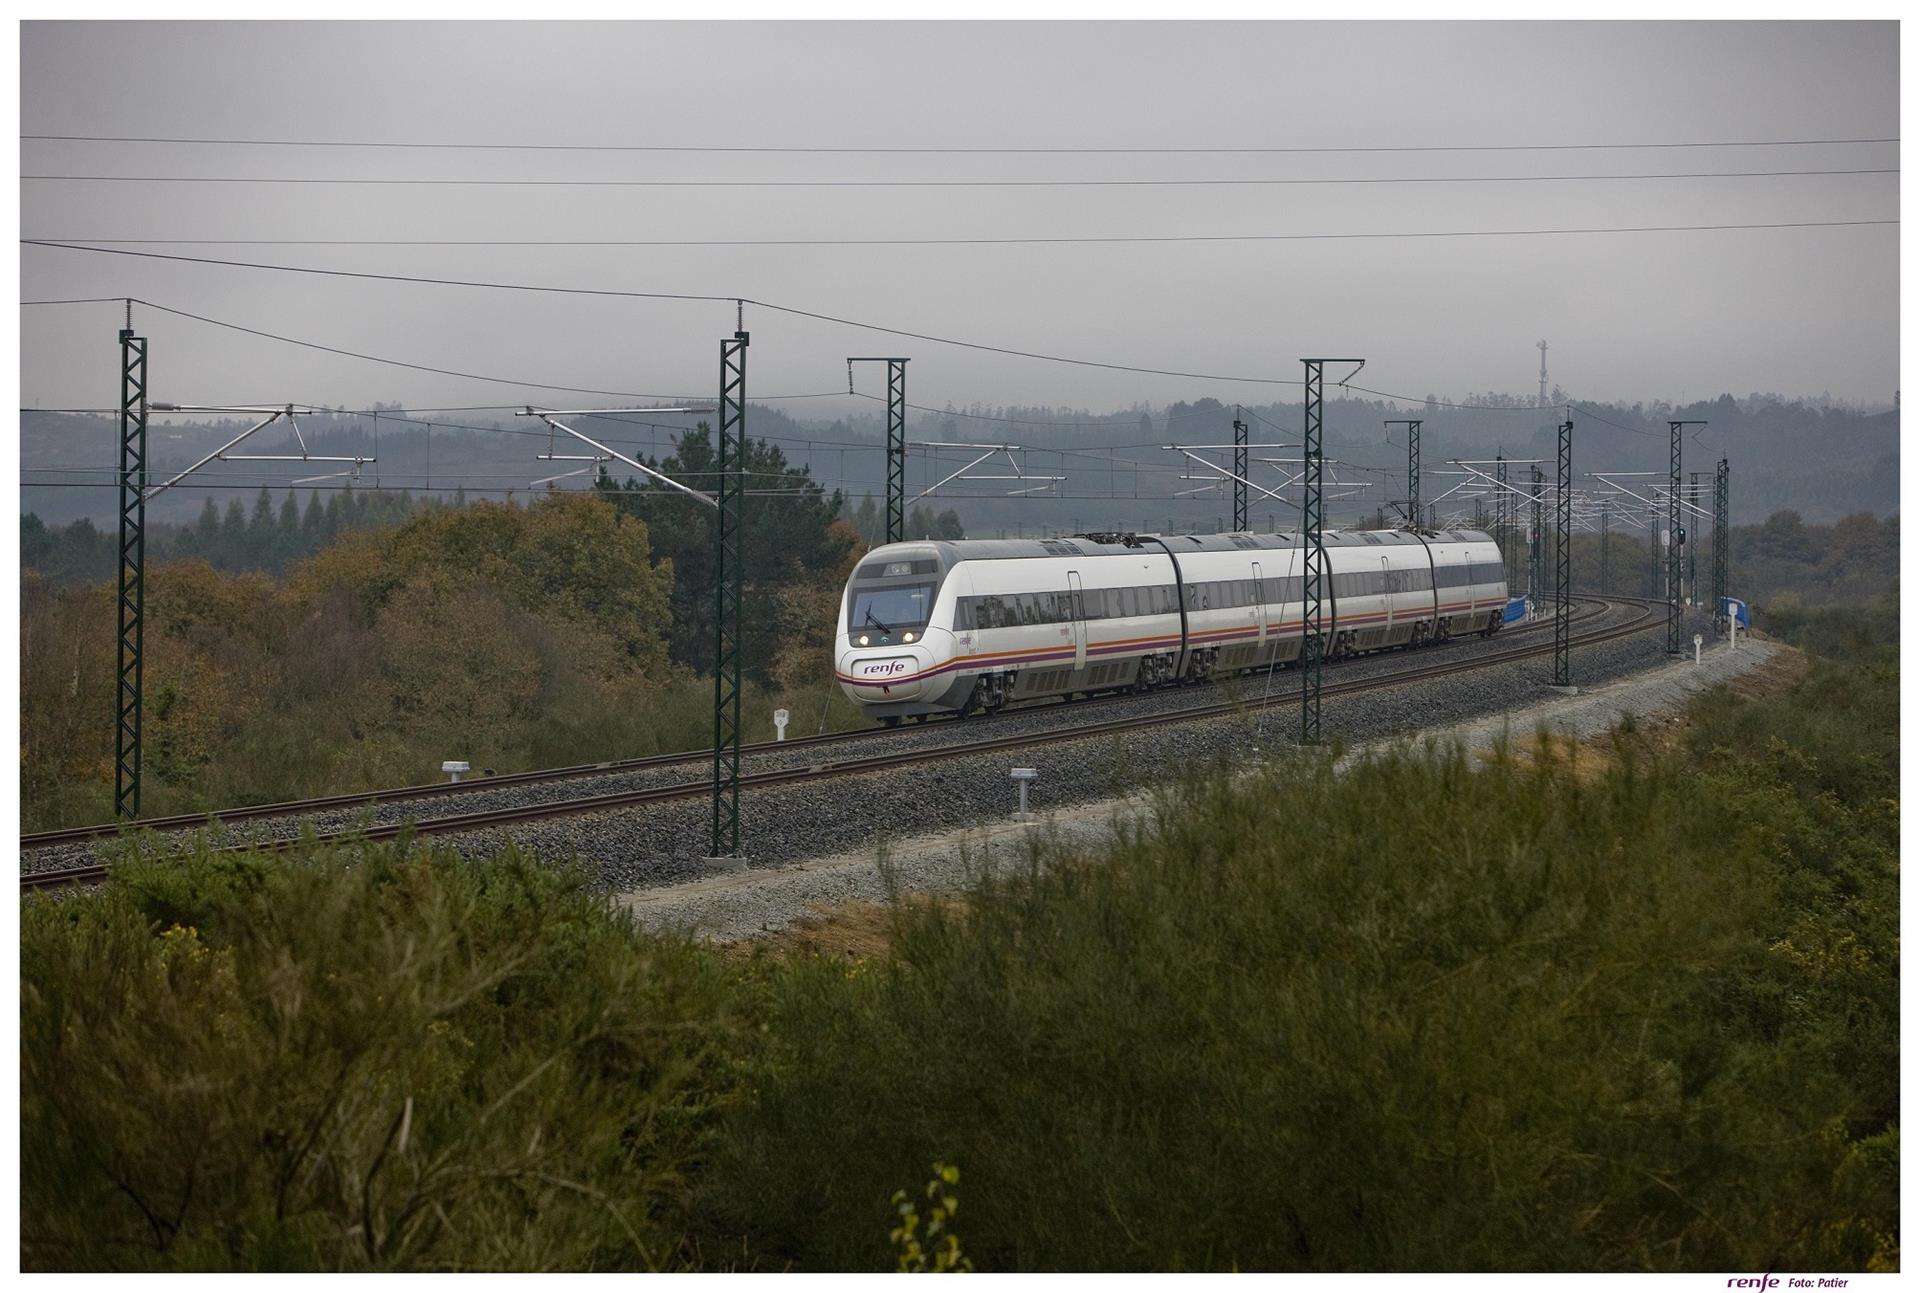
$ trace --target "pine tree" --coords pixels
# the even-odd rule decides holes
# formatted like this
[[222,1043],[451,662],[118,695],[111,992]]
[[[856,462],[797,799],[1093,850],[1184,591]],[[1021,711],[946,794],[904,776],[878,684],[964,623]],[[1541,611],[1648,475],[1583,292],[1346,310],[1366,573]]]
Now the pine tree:
[[274,540],[273,568],[278,572],[283,570],[300,552],[300,514],[294,490],[290,486],[280,510]]
[[214,564],[224,569],[233,569],[242,564],[246,550],[246,514],[238,497],[230,497],[222,522],[215,552],[209,555]]
[[320,548],[325,531],[326,517],[318,489],[310,490],[310,498],[302,520],[299,552],[303,555],[310,555]]

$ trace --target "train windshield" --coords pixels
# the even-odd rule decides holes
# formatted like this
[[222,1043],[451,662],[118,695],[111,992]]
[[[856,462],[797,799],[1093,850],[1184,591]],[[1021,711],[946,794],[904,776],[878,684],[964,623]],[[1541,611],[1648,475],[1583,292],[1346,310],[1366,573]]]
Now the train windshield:
[[886,634],[923,627],[927,624],[936,589],[934,584],[856,591],[851,603],[849,631],[856,634],[865,629]]

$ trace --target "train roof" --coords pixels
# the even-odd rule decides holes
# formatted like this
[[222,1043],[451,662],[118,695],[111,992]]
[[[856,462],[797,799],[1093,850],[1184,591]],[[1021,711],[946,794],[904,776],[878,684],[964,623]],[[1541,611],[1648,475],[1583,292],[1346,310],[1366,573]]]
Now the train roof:
[[[937,551],[946,566],[960,561],[1119,555],[1158,551],[1162,542],[1175,553],[1287,550],[1301,546],[1296,531],[1273,534],[1251,533],[1224,533],[1200,535],[1102,534],[1040,539],[946,540],[909,541],[897,546]],[[1405,530],[1325,530],[1322,537],[1326,547],[1348,547],[1414,545],[1422,542],[1492,542],[1484,532],[1468,530],[1423,531],[1417,536]]]

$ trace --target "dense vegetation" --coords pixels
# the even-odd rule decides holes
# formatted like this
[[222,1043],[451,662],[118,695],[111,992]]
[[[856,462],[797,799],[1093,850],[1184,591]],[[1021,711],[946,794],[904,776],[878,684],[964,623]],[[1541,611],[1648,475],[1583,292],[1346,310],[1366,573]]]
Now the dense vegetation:
[[[264,491],[247,521],[234,505],[165,543],[152,561],[148,587],[147,812],[188,811],[428,779],[446,757],[501,770],[706,745],[709,702],[699,679],[712,658],[711,522],[706,510],[679,497],[608,480],[590,495],[553,493],[528,506],[419,504],[405,495],[342,491],[299,512],[289,495],[276,515]],[[111,808],[114,623],[111,586],[113,540],[86,522],[48,529],[30,514],[22,520],[22,786],[29,829],[107,818]],[[817,626],[830,621],[865,528],[881,524],[869,497],[853,508],[787,463],[779,448],[755,442],[747,468],[772,487],[754,498],[745,542],[753,563],[745,615],[750,719],[760,729],[781,703],[818,729],[857,719],[832,684]],[[1814,645],[1838,650],[1892,631],[1869,623],[1897,592],[1899,520],[1860,515],[1817,527],[1788,511],[1730,532],[1735,591],[1757,608],[1761,628],[1787,630],[1814,608],[1868,607],[1808,621],[1841,637]],[[657,466],[698,486],[711,483],[711,440],[696,428]],[[1615,592],[1646,591],[1646,544],[1616,534],[1610,558]],[[1576,589],[1599,588],[1598,537],[1580,536],[1573,547]],[[957,516],[918,511],[909,525],[946,538],[960,532]],[[1697,559],[1702,586],[1710,580],[1710,551],[1704,543]]]
[[1320,763],[1189,781],[1099,857],[1039,848],[1029,871],[979,883],[961,903],[902,905],[885,957],[734,957],[635,932],[574,876],[403,848],[125,866],[104,892],[22,905],[22,1249],[26,1266],[63,1268],[892,1267],[896,1190],[916,1190],[936,1161],[963,1169],[965,1208],[945,1218],[977,1268],[1886,1270],[1898,1267],[1898,676],[1889,657],[1823,665],[1783,695],[1705,697],[1678,737],[1622,729],[1605,757],[1531,748],[1477,770],[1448,755],[1376,757],[1337,776]]
[[[671,655],[685,578],[645,525],[598,496],[555,494],[525,507],[495,503],[417,508],[396,525],[350,531],[279,581],[262,574],[225,574],[199,559],[155,563],[147,575],[143,813],[179,812],[432,780],[445,758],[501,771],[700,747],[710,739],[711,685]],[[115,599],[110,584],[61,587],[29,571],[22,589],[21,685],[23,826],[31,830],[112,816]],[[785,702],[803,725],[851,722],[816,633],[785,639],[778,655],[759,654],[745,704],[750,733],[772,738],[770,709]],[[769,593],[797,617],[830,618],[857,541],[825,520],[816,546],[826,564],[789,569]]]

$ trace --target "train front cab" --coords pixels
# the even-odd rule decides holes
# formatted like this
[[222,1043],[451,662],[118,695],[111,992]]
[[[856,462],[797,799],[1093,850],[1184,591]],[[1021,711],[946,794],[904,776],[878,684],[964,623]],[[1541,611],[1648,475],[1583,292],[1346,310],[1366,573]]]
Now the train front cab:
[[836,653],[836,678],[845,693],[875,717],[896,722],[904,715],[922,716],[950,708],[945,693],[959,685],[953,674],[952,595],[948,585],[949,564],[934,544],[911,543],[881,546],[868,554],[854,571],[843,599]]

